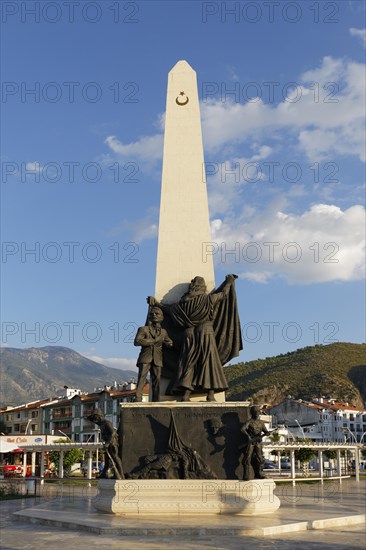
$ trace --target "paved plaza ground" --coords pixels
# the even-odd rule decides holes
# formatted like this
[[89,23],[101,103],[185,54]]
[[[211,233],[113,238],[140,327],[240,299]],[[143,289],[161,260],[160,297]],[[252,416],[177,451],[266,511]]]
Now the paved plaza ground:
[[[56,510],[58,506],[66,506],[72,502],[85,505],[85,509],[91,509],[96,488],[64,486],[65,487],[48,486],[43,497],[35,499],[4,501],[0,502],[1,522],[1,550],[20,550],[33,549],[64,550],[72,547],[81,550],[94,548],[152,550],[168,549],[173,550],[213,549],[218,550],[235,549],[292,549],[301,550],[318,549],[323,550],[362,549],[366,547],[365,524],[328,528],[320,530],[305,530],[292,533],[257,537],[249,536],[233,536],[228,532],[222,535],[180,536],[142,535],[130,536],[101,535],[54,526],[25,523],[14,517],[13,513],[19,510],[37,506]],[[275,490],[282,501],[282,511],[276,518],[277,523],[285,514],[300,522],[311,511],[313,519],[331,510],[334,517],[365,513],[365,498],[366,480],[357,483],[353,480],[346,480],[340,486],[337,482],[325,483],[323,489],[319,483],[280,486]],[[202,518],[202,522],[218,527],[228,519],[223,516],[213,516],[208,520]],[[247,524],[253,523],[255,518],[235,518]]]

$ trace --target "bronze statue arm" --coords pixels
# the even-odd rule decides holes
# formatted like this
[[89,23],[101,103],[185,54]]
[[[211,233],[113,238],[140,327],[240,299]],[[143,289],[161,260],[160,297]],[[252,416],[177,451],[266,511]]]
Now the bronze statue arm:
[[139,328],[134,341],[134,345],[137,346],[147,346],[155,344],[155,340],[148,336],[143,329],[144,329],[144,327],[140,327],[142,328]]
[[173,342],[171,338],[167,335],[166,335],[163,342],[165,346],[169,347],[173,347]]
[[162,308],[163,306],[156,298],[152,296],[148,296],[147,298],[147,302],[149,306],[156,306]]
[[114,429],[112,425],[111,426],[107,425],[108,426],[104,426],[101,434],[101,438],[103,442],[105,445],[109,445],[113,440],[114,433],[115,433]]
[[247,431],[247,426],[245,423],[241,429],[241,432],[250,439],[250,436],[248,432]]
[[229,293],[231,287],[234,282],[238,277],[239,276],[232,274],[230,274],[225,276],[225,281],[222,286],[223,286],[221,291],[220,292],[216,292],[214,291],[211,295],[212,299],[213,297],[213,302],[216,303],[225,299]]
[[257,443],[261,441],[261,434],[254,435],[248,432],[247,429],[251,426],[248,426],[244,424],[244,425],[241,429],[241,431],[247,438],[248,439],[249,443],[253,444]]
[[237,275],[233,274],[227,274],[225,278],[225,283],[223,291],[224,292],[227,294],[229,291],[231,286],[235,281],[238,277]]
[[271,432],[267,430],[266,426],[264,425],[263,424],[262,431],[265,435],[270,435]]
[[150,296],[148,296],[147,298],[147,302],[151,308],[153,306],[159,307],[163,312],[169,312],[169,306],[162,303],[155,299],[157,298]]

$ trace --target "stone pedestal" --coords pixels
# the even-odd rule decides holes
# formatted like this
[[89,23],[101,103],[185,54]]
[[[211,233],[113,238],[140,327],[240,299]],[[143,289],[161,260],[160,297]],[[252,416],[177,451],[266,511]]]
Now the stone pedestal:
[[275,483],[271,479],[245,481],[220,480],[98,480],[98,495],[94,501],[94,505],[97,511],[121,515],[158,515],[162,517],[166,515],[206,515],[229,514],[249,516],[273,513],[280,507],[280,501],[274,493]]
[[[242,449],[245,441],[241,432],[241,427],[249,419],[249,408],[245,402],[226,402],[222,403],[204,402],[162,402],[160,403],[121,403],[119,434],[120,440],[120,453],[125,474],[136,474],[146,456],[165,453],[169,446],[169,440],[171,420],[173,415],[177,432],[183,443],[198,453],[201,458],[218,479],[243,480]],[[167,477],[174,476],[174,472],[168,472]]]

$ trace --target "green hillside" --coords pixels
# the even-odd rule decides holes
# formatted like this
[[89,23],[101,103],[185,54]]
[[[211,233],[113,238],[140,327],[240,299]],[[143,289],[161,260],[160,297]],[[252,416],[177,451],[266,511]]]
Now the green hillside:
[[323,395],[331,396],[358,406],[362,406],[366,400],[366,344],[334,343],[326,346],[320,345],[299,349],[293,352],[273,357],[232,365],[225,368],[225,372],[229,385],[227,400],[244,400],[252,398],[254,403],[276,405],[289,395],[296,398],[309,399]]

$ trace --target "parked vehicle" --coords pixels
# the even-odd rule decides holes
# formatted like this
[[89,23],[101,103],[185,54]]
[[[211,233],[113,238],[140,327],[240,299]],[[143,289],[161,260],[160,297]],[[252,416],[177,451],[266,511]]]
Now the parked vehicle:
[[274,462],[267,460],[265,460],[264,465],[264,469],[278,469],[278,467]]
[[281,468],[282,469],[291,469],[291,464],[289,460],[285,458],[284,458],[280,460]]
[[[23,465],[19,464],[15,464],[17,465],[7,465],[3,466],[3,473],[4,477],[22,477],[23,475]],[[31,474],[31,466],[27,466],[26,476],[30,476]]]
[[[101,473],[102,469],[102,464],[101,462],[97,463],[98,462],[94,461],[92,463],[92,475],[98,475]],[[82,473],[84,477],[86,477],[88,469],[87,462],[83,462],[82,466],[81,467],[81,473]]]

